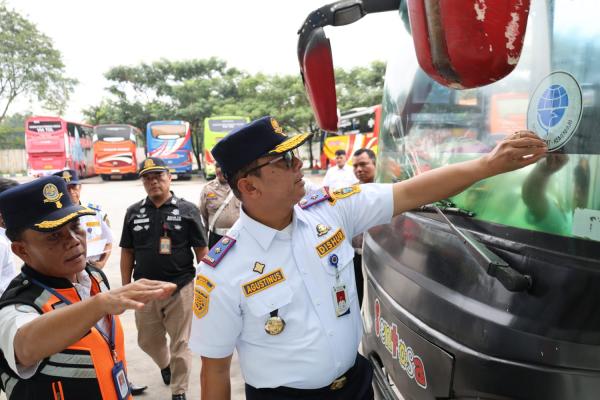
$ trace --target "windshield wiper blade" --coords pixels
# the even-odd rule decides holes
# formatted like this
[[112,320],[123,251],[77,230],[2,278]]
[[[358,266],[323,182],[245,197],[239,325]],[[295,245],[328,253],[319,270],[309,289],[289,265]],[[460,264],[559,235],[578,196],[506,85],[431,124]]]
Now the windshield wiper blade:
[[438,213],[445,221],[450,228],[459,238],[468,251],[486,272],[490,276],[495,278],[508,290],[512,292],[517,292],[526,291],[532,287],[532,279],[529,275],[525,275],[514,269],[504,260],[492,251],[484,244],[478,241],[473,235],[466,231],[457,228],[448,218],[445,213],[455,214],[473,217],[475,214],[469,211],[454,207],[439,207],[434,204],[429,204],[418,208],[412,211],[433,212]]

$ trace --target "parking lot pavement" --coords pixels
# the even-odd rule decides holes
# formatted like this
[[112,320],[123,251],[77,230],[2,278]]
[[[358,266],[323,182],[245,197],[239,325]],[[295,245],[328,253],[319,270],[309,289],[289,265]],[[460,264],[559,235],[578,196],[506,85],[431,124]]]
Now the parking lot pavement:
[[[104,269],[112,288],[121,286],[120,267],[120,249],[118,245],[120,239],[125,212],[128,206],[144,198],[146,194],[140,180],[114,181],[102,181],[99,176],[82,180],[82,191],[81,195],[82,203],[88,202],[100,205],[108,214],[113,232],[114,238],[113,251]],[[159,369],[153,362],[137,345],[137,332],[135,324],[133,311],[127,311],[121,316],[125,337],[126,354],[128,367],[128,375],[131,381],[139,385],[148,385],[146,392],[140,396],[135,399],[169,399],[171,394],[168,386],[163,384],[160,375]],[[171,186],[171,190],[179,197],[197,204],[201,190],[206,182],[202,179],[195,177],[190,181],[174,181]],[[236,354],[234,354],[231,373],[232,395],[233,400],[244,400],[244,384]],[[188,393],[188,398],[198,399],[200,390],[200,358],[194,355]],[[306,174],[306,178],[317,184],[321,183],[322,176]],[[15,257],[15,265],[21,265],[22,261]],[[5,400],[5,394],[1,394],[0,400]],[[28,179],[19,179],[22,183]]]

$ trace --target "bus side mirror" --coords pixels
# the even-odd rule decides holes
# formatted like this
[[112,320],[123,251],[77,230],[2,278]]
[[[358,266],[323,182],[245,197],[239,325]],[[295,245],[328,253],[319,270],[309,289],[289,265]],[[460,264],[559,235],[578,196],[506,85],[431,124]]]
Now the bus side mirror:
[[317,28],[302,38],[298,45],[298,56],[304,85],[311,106],[314,111],[317,124],[324,130],[333,132],[337,131],[338,118],[337,113],[337,103],[334,71],[330,43],[325,34],[323,28]]
[[508,75],[517,65],[523,44],[531,0],[472,1],[408,0],[408,8],[412,35],[418,60],[421,67],[431,78],[446,86],[458,89],[474,88],[490,84]]

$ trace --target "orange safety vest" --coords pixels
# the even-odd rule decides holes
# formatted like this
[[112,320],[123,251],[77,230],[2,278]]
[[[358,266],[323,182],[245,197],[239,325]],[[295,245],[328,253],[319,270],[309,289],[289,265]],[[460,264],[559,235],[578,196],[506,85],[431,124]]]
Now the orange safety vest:
[[[26,380],[21,379],[9,368],[3,355],[0,358],[0,380],[9,400],[18,399],[49,399],[60,400],[81,399],[118,400],[112,373],[114,364],[109,345],[94,325],[81,339],[59,352],[43,360],[34,376]],[[47,290],[31,282],[30,277],[51,288],[73,304],[81,300],[76,290],[67,280],[44,276],[27,266],[23,266],[23,273],[13,280],[0,300],[0,308],[10,304],[24,304],[31,305],[43,314],[68,305]],[[108,289],[106,277],[99,269],[89,266],[85,268],[92,281],[91,294],[93,296]],[[117,360],[125,363],[124,338],[121,324],[118,317],[114,315],[113,322],[115,326],[115,349]]]

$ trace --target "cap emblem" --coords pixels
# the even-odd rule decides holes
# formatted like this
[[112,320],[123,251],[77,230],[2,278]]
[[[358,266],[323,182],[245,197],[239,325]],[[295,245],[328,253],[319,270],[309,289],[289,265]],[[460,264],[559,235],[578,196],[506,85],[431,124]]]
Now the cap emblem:
[[274,118],[271,118],[271,124],[274,131],[276,133],[280,135],[285,137],[287,136],[283,131],[283,129]]
[[51,202],[55,204],[58,209],[62,208],[62,204],[60,201],[63,195],[54,184],[49,183],[44,186],[43,190],[43,194],[45,198],[43,203],[47,203]]
[[64,171],[62,175],[63,179],[68,183],[71,181],[72,175],[68,172],[70,171]]
[[151,159],[146,159],[144,163],[144,168],[148,168],[156,166],[155,165],[154,161]]

